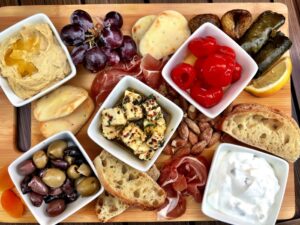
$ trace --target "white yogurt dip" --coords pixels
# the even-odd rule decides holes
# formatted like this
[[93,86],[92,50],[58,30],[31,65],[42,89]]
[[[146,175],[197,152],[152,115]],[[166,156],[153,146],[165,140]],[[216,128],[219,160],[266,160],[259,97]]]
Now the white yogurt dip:
[[207,201],[209,205],[222,213],[248,222],[249,223],[261,224],[265,222],[268,216],[269,211],[275,200],[276,195],[280,188],[278,180],[272,167],[266,160],[251,153],[229,151],[220,157],[220,163],[218,168],[216,168],[217,173],[213,176],[207,197]]

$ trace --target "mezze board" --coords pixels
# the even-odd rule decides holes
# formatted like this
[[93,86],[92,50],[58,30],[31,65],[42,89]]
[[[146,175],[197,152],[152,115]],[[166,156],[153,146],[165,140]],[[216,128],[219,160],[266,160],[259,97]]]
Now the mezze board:
[[[288,35],[288,11],[285,5],[278,3],[227,3],[205,4],[118,4],[111,5],[107,4],[95,5],[41,6],[26,6],[8,7],[0,8],[0,30],[4,29],[20,20],[37,13],[44,13],[48,15],[58,30],[69,23],[69,17],[72,12],[77,9],[84,9],[94,17],[102,17],[108,12],[112,10],[120,11],[124,19],[124,24],[122,29],[124,33],[130,34],[131,28],[135,21],[141,17],[148,14],[156,14],[164,10],[171,9],[179,11],[189,19],[195,14],[206,13],[215,13],[221,17],[226,11],[239,8],[248,10],[252,13],[254,18],[263,11],[268,10],[272,10],[282,14],[286,17],[286,22],[281,30]],[[0,158],[0,167],[5,164],[11,162],[21,154],[16,148],[15,137],[16,131],[15,110],[4,95],[0,90]],[[290,84],[287,84],[284,88],[274,95],[267,98],[255,98],[244,91],[234,103],[248,103],[255,102],[275,107],[290,115],[291,115],[291,101]],[[278,219],[288,219],[293,217],[295,213],[295,204],[294,173],[293,164],[290,164],[290,169],[288,182],[284,199]],[[134,222],[156,221],[156,211],[144,211],[135,208],[131,208],[111,221],[116,222],[125,222],[136,221]],[[188,198],[187,209],[184,215],[176,219],[178,221],[197,221],[212,220],[201,213],[201,205],[194,202],[192,198]],[[97,218],[94,209],[95,201],[88,205],[72,216],[65,220],[65,222],[97,222]],[[83,129],[77,134],[77,137],[91,158],[92,160],[100,152],[100,148],[89,139],[86,132],[89,123],[87,123]],[[77,75],[70,83],[83,87],[89,90],[92,82],[95,75],[87,72],[83,68],[79,68]],[[10,218],[0,207],[0,222],[35,222],[35,220],[28,210],[22,218],[18,219]],[[31,135],[32,146],[39,142],[44,138],[40,135],[38,122],[32,117],[32,131]]]

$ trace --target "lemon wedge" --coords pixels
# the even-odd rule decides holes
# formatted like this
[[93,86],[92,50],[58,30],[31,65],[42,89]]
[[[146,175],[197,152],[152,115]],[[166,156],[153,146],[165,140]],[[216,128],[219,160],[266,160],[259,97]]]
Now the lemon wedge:
[[258,97],[264,97],[269,96],[275,93],[281,89],[289,80],[292,70],[292,63],[290,57],[285,57],[278,62],[258,78],[253,80],[252,81],[245,89],[245,90]]

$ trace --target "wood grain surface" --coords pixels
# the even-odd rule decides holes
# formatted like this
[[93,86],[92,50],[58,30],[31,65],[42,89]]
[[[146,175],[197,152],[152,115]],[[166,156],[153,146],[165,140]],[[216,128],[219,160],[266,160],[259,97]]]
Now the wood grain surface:
[[[185,8],[183,4],[173,4],[171,5],[163,4],[161,5],[105,5],[99,6],[89,5],[81,6],[81,8],[87,11],[93,16],[103,16],[108,10],[118,10],[124,17],[124,25],[123,29],[124,33],[129,33],[132,24],[141,16],[152,13],[156,14],[165,9],[172,9],[177,10],[189,18],[194,15],[194,9],[203,13],[212,11],[210,4],[195,4]],[[28,7],[8,7],[0,9],[1,29],[7,27],[21,19],[38,12],[43,12],[48,14],[59,30],[69,19],[69,15],[79,6],[32,6]],[[291,113],[291,103],[290,86],[286,85],[279,93],[270,98],[266,98],[256,99],[244,91],[235,102],[259,102],[263,104],[274,106],[289,114]],[[287,10],[282,4],[266,4],[262,3],[260,4],[215,4],[213,12],[220,16],[225,12],[233,8],[245,8],[251,11],[255,17],[261,12],[267,9],[277,11],[283,14],[287,17]],[[293,170],[291,170],[286,194],[279,218],[286,219],[293,217],[295,211],[294,194]],[[145,217],[149,221],[156,221],[156,213],[149,211],[142,211],[134,208],[128,210],[123,214],[115,218],[113,221],[145,221]],[[188,208],[185,214],[177,220],[183,221],[187,221],[210,220],[202,214],[199,205],[195,203],[191,198],[188,198]],[[94,203],[93,203],[81,210],[75,215],[68,218],[67,221],[82,222],[91,221],[96,222],[97,220],[93,209]],[[80,141],[92,159],[99,153],[99,147],[94,144],[87,136],[86,132],[87,124],[77,136]],[[70,83],[89,89],[94,75],[87,73],[84,69],[79,69],[78,74]],[[32,117],[31,138],[31,142],[33,146],[44,138],[39,133],[39,124]],[[19,155],[14,148],[12,149],[4,156],[5,158],[1,163],[9,162]],[[28,212],[21,220],[27,222],[35,221]],[[0,143],[7,146],[13,146],[11,141],[3,135],[3,142]],[[1,119],[7,121],[12,121],[13,119],[10,114],[5,113]],[[1,210],[0,217],[4,221],[9,221],[13,222],[9,217],[5,217],[5,214],[1,215]],[[283,32],[288,33],[287,24],[282,29]],[[12,106],[6,104],[8,108],[2,108],[9,111]],[[6,132],[6,137],[9,135],[13,137],[12,133]],[[0,131],[5,129],[0,125]],[[0,97],[5,101],[3,94]]]

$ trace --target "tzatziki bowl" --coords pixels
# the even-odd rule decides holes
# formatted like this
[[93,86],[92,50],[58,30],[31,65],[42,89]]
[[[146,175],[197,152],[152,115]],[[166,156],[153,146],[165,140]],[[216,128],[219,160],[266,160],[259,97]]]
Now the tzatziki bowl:
[[213,159],[204,194],[202,205],[202,210],[204,214],[212,218],[228,223],[236,225],[270,225],[275,224],[278,216],[284,195],[287,182],[289,168],[289,164],[281,158],[252,149],[236,145],[224,143],[220,145],[216,151]]

